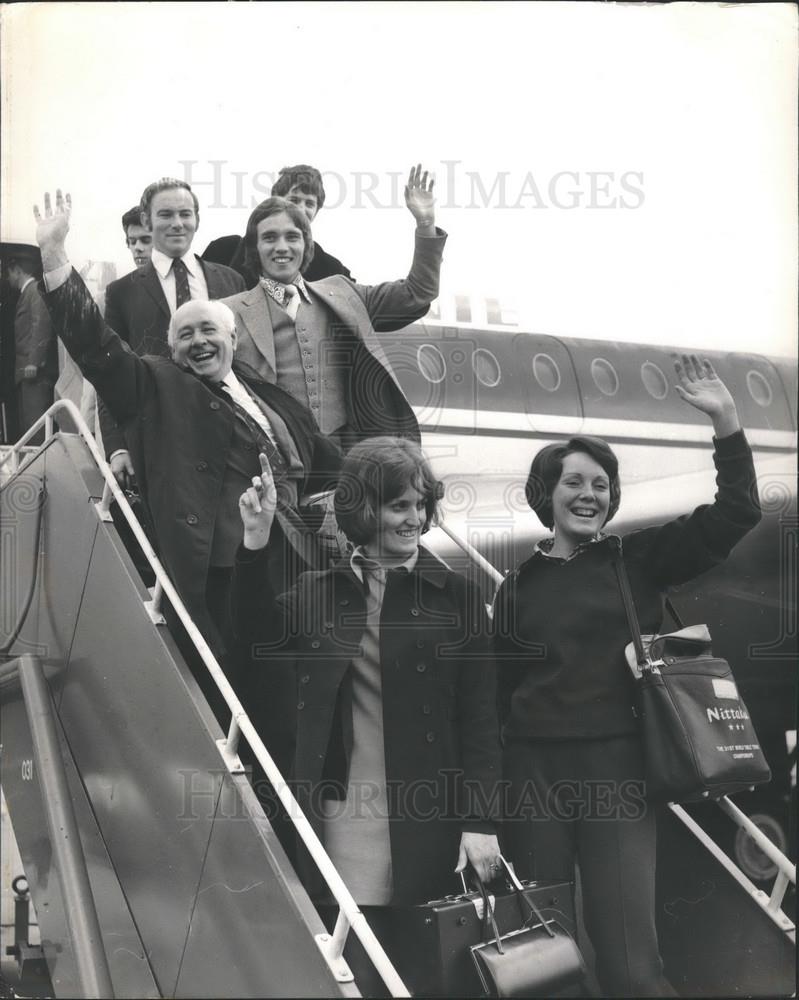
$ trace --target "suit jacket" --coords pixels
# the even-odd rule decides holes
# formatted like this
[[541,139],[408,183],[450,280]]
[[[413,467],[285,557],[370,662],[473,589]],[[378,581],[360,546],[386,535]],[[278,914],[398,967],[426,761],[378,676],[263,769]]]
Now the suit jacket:
[[[379,637],[386,780],[399,795],[389,795],[391,852],[394,881],[394,903],[418,903],[449,891],[462,830],[490,832],[501,808],[497,787],[501,774],[495,675],[487,617],[478,588],[422,548],[413,571],[389,571],[381,612]],[[297,798],[317,833],[321,833],[319,794],[346,786],[353,731],[347,684],[351,659],[358,653],[366,623],[365,591],[346,559],[328,571],[304,573],[288,594],[276,595],[271,587],[269,548],[250,553],[240,546],[234,575],[233,602],[235,626],[240,642],[256,649],[258,657],[251,666],[249,700],[262,708],[257,722],[267,746],[294,782]],[[322,889],[316,868],[301,850],[298,869],[312,894]]]
[[[149,355],[168,357],[167,332],[170,319],[170,310],[157,273],[151,262],[146,268],[136,270],[109,284],[106,290],[105,316],[107,324],[140,356]],[[240,291],[247,287],[239,274],[227,267],[201,261],[210,299],[220,299]],[[100,398],[99,410],[101,430],[107,457],[124,446],[121,432],[109,414],[109,401]]]
[[[83,374],[107,400],[110,412],[123,431],[123,444],[131,453],[145,507],[155,531],[159,555],[195,621],[205,635],[214,635],[205,604],[205,590],[219,496],[236,418],[233,408],[221,400],[208,384],[164,357],[138,357],[104,321],[84,284],[74,270],[66,283],[46,296],[55,329]],[[298,483],[300,490],[312,488],[308,481],[313,471],[328,482],[337,472],[340,456],[318,432],[310,412],[276,387],[263,382],[246,366],[236,366],[236,373],[256,394],[281,415],[293,437],[306,473],[306,484]],[[228,515],[239,518],[237,508]]]
[[36,280],[31,280],[20,294],[17,302],[14,323],[15,359],[15,385],[24,380],[24,370],[27,365],[35,365],[38,370],[38,378],[46,378],[54,384],[58,377],[57,342],[52,326],[49,312],[40,292]]
[[[387,319],[405,326],[425,313],[438,293],[440,267],[446,235],[442,233],[434,237],[416,236],[413,263],[406,279],[369,286],[359,284],[339,275],[305,284],[310,295],[324,302],[330,314],[330,331],[352,354],[348,400],[348,423],[353,432],[353,441],[384,434],[409,436],[419,442],[420,434],[416,418],[389,364],[374,329]],[[223,300],[235,312],[238,332],[237,357],[255,369],[264,380],[275,384],[277,377],[273,332],[264,290],[257,284],[253,289]]]

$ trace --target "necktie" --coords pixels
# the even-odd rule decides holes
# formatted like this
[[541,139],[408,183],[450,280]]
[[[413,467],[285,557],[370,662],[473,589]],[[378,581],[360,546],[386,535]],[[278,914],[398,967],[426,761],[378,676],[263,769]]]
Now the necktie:
[[191,295],[188,278],[188,271],[183,260],[179,258],[174,258],[172,266],[172,271],[175,277],[176,304],[176,308],[180,308],[182,305],[191,300]]
[[233,406],[237,417],[248,427],[258,447],[267,457],[273,474],[279,502],[285,504],[287,496],[285,487],[288,471],[288,466],[280,450],[264,430],[245,408],[233,397],[228,386],[223,382],[218,385]]
[[284,307],[289,317],[294,321],[296,318],[300,302],[299,290],[295,284],[289,284],[284,287],[285,298]]

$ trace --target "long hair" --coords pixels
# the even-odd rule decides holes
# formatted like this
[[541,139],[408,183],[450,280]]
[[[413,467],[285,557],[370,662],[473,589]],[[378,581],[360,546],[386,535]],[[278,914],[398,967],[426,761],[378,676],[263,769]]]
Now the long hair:
[[621,495],[617,457],[608,444],[600,438],[586,435],[574,436],[565,443],[548,445],[539,451],[533,460],[525,486],[527,502],[544,526],[551,530],[554,525],[552,502],[552,494],[561,477],[563,462],[567,455],[576,452],[583,452],[596,461],[609,477],[610,496],[608,513],[604,523],[608,523],[618,511]]
[[304,251],[299,271],[304,270],[313,256],[314,246],[309,222],[304,212],[298,206],[280,197],[270,197],[259,204],[252,212],[248,220],[244,238],[244,265],[250,274],[256,278],[263,272],[257,246],[257,228],[260,222],[269,217],[284,212],[301,231],[304,239]]
[[443,493],[442,484],[436,480],[427,460],[416,443],[406,438],[384,436],[366,439],[353,446],[344,459],[334,497],[335,514],[340,528],[354,545],[362,545],[372,541],[377,532],[380,508],[403,494],[409,486],[417,489],[425,501],[425,521],[423,533],[438,522],[438,505]]

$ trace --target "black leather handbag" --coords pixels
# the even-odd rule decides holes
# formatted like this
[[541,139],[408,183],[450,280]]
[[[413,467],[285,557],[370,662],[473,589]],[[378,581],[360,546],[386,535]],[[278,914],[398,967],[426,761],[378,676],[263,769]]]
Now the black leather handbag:
[[625,653],[634,675],[645,758],[647,798],[653,801],[688,802],[719,798],[770,781],[771,775],[748,711],[739,693],[728,662],[712,654],[710,633],[705,624],[685,628],[669,599],[665,605],[680,629],[675,633],[642,637],[628,577],[619,545],[614,552],[614,564],[633,640]]
[[582,983],[586,971],[584,962],[576,942],[566,929],[554,919],[546,920],[534,900],[527,894],[509,864],[499,856],[519,904],[521,927],[501,935],[498,929],[491,902],[484,885],[480,883],[484,909],[484,930],[487,940],[472,946],[470,951],[485,994],[492,997],[536,997],[576,991]]

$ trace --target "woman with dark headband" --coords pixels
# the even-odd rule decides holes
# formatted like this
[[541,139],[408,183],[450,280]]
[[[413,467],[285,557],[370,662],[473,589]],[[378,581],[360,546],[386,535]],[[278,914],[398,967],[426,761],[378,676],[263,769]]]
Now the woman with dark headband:
[[[498,871],[499,848],[493,825],[499,805],[496,789],[500,770],[495,674],[486,610],[476,587],[420,546],[421,535],[436,521],[441,488],[417,445],[405,438],[378,437],[356,444],[345,458],[335,496],[337,522],[354,547],[351,555],[330,571],[305,574],[287,595],[270,591],[268,565],[274,494],[268,469],[240,499],[244,538],[238,557],[234,587],[237,630],[244,642],[258,644],[260,661],[252,664],[262,689],[258,702],[269,705],[274,720],[263,734],[268,746],[281,734],[282,757],[299,801],[356,900],[392,955],[392,907],[422,902],[457,890],[455,874],[470,864],[480,879],[488,882]],[[326,901],[314,866],[301,850],[297,866],[311,895]],[[360,970],[356,977],[362,991],[372,970]]]
[[643,633],[661,632],[665,589],[693,578],[722,561],[760,517],[751,451],[742,432],[733,398],[708,361],[685,355],[676,364],[680,398],[712,419],[718,491],[714,502],[666,524],[634,532],[620,539],[605,530],[620,506],[620,484],[617,457],[603,440],[585,435],[543,448],[534,458],[525,490],[529,504],[543,524],[554,532],[500,586],[495,603],[495,643],[506,778],[511,784],[508,851],[523,876],[573,880],[575,860],[579,860],[585,924],[597,957],[597,975],[603,995],[636,997],[675,995],[663,974],[655,927],[655,811],[646,803],[642,747],[633,710],[633,681],[623,653],[631,638],[614,566],[614,551],[620,544]]

